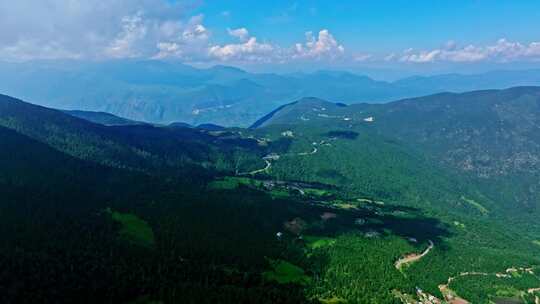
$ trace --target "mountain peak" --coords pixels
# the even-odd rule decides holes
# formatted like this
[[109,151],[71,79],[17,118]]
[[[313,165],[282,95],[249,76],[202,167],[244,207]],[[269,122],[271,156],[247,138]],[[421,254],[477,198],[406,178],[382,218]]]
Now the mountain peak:
[[326,100],[314,97],[305,97],[296,101],[277,108],[254,123],[250,128],[256,128],[266,126],[272,124],[288,124],[294,122],[305,121],[304,114],[314,112],[324,112],[328,110],[333,110],[340,107],[345,107],[346,105],[339,103],[333,103]]

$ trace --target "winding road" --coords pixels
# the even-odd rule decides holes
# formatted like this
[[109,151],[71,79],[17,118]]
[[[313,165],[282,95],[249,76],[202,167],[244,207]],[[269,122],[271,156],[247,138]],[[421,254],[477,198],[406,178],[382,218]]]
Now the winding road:
[[293,154],[289,154],[281,155],[275,154],[273,158],[268,158],[268,156],[266,156],[262,158],[265,162],[266,164],[264,168],[259,169],[248,172],[237,173],[236,175],[241,176],[251,175],[255,175],[259,173],[267,172],[271,168],[272,164],[270,160],[276,160],[280,158],[282,156],[290,155],[303,156],[313,155],[317,153],[319,151],[317,147],[313,143],[313,150],[309,152],[304,152]]
[[410,254],[396,261],[395,264],[396,269],[401,270],[401,268],[405,265],[415,262],[419,260],[428,254],[434,246],[434,244],[430,239],[429,241],[429,245],[427,249],[425,250],[420,254]]
[[317,153],[318,152],[318,148],[317,147],[313,147],[313,151],[309,152],[305,152],[299,153],[296,155],[301,156],[312,155]]
[[[495,276],[499,278],[512,278],[511,271],[524,271],[532,274],[532,268],[510,268],[503,272],[497,273],[475,272],[463,272],[453,277],[449,278],[446,284],[438,285],[439,289],[449,303],[454,304],[469,303],[468,301],[457,296],[455,292],[450,289],[449,286],[451,282],[460,277],[471,276]],[[540,288],[532,288],[526,291],[530,294],[540,291]],[[540,298],[537,296],[535,296],[535,300],[536,304],[540,304]]]
[[254,171],[238,173],[236,174],[240,176],[251,175],[255,175],[259,173],[266,172],[271,168],[271,162],[267,159],[262,159],[265,161],[266,165],[264,168],[255,170]]

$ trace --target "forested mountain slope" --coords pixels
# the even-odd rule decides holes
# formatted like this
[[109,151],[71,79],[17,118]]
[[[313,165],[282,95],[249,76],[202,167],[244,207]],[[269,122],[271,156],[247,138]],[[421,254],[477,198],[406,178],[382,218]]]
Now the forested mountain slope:
[[270,303],[275,301],[294,303],[306,301],[299,287],[287,288],[271,282],[264,283],[259,275],[267,268],[265,258],[279,258],[284,251],[273,236],[281,221],[297,213],[288,211],[288,204],[280,204],[270,209],[272,202],[269,198],[255,192],[213,192],[196,182],[197,175],[193,175],[189,184],[103,166],[71,157],[41,143],[0,126],[0,190],[2,197],[0,208],[0,232],[3,237],[0,247],[0,297],[3,303],[153,303],[159,300],[169,303],[261,302]]
[[[149,125],[107,126],[90,122],[56,110],[30,104],[4,95],[0,95],[0,125],[14,130],[51,146],[72,156],[116,167],[157,172],[174,170],[183,166],[193,166],[201,168],[209,166],[225,166],[219,169],[228,170],[234,170],[239,168],[229,167],[234,163],[231,158],[238,159],[236,154],[245,156],[246,162],[251,161],[255,163],[261,160],[250,158],[251,156],[263,153],[263,149],[252,139],[243,139],[231,133],[211,134],[203,130],[184,127],[180,128],[157,127]],[[219,161],[223,159],[229,159],[229,161]],[[238,164],[238,166],[250,164]]]
[[308,133],[312,130],[344,130],[359,134],[359,139],[366,135],[370,139],[381,138],[404,147],[414,154],[424,156],[435,161],[439,167],[450,168],[464,181],[475,183],[476,191],[485,195],[486,203],[502,208],[506,212],[522,214],[536,214],[539,198],[538,184],[540,145],[540,87],[518,87],[505,90],[490,90],[458,94],[446,93],[398,101],[382,105],[373,105],[363,104],[346,106],[330,104],[322,101],[304,100],[284,107],[271,116],[264,118],[256,124],[260,127],[298,128]]
[[[494,190],[507,175],[485,177],[453,165],[440,156],[446,143],[433,135],[429,145],[417,134],[443,117],[423,127],[414,126],[415,120],[399,126],[388,122],[394,111],[381,106],[366,105],[344,106],[309,97],[270,113],[253,129],[143,125],[109,126],[98,124],[2,95],[0,103],[0,190],[3,194],[0,209],[0,234],[5,235],[0,249],[0,297],[6,303],[72,303],[84,299],[89,302],[110,303],[415,303],[434,297],[443,302],[458,296],[479,304],[510,298],[532,303],[539,295],[535,290],[540,284],[540,244],[534,210],[525,212],[512,203],[499,200]],[[533,88],[525,88],[501,97],[501,104],[514,100],[529,100],[535,93]],[[415,107],[434,107],[421,115],[444,112],[449,102],[428,101]],[[499,92],[475,92],[462,96],[492,94],[485,99],[492,101]],[[403,101],[388,105],[394,107],[413,102]],[[460,121],[457,113],[451,122]],[[528,173],[516,169],[513,174]],[[512,205],[517,212],[507,212]]]
[[131,125],[135,125],[144,124],[144,123],[123,118],[109,113],[103,112],[84,111],[76,110],[66,110],[63,112],[72,116],[87,120],[96,123],[111,126]]

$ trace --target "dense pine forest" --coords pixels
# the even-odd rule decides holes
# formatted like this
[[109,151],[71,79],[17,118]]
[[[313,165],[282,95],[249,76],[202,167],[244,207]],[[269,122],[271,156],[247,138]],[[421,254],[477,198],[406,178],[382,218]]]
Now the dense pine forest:
[[[505,91],[485,91],[456,96],[436,96],[381,105],[346,106],[309,98],[276,110],[248,129],[150,125],[122,120],[120,125],[101,124],[87,116],[40,107],[5,96],[0,96],[0,234],[0,298],[3,303],[448,303],[459,300],[480,303],[502,302],[535,303],[540,295],[540,244],[536,184],[537,116],[531,117],[528,111],[540,105],[538,88],[518,88]],[[525,126],[505,117],[501,107],[509,108],[528,122]],[[499,125],[485,129],[474,123],[480,118]],[[516,138],[509,148],[499,146],[500,140]],[[472,116],[459,124],[454,121],[462,112]]]

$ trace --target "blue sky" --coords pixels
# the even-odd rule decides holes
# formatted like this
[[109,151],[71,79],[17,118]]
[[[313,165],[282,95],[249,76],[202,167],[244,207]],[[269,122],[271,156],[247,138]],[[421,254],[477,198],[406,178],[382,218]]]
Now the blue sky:
[[537,67],[540,63],[540,2],[535,0],[424,0],[399,0],[377,1],[365,0],[315,1],[159,0],[20,0],[15,2],[1,1],[0,6],[0,60],[17,61],[48,59],[100,60],[134,58],[145,59],[174,60],[195,65],[227,64],[254,70],[307,70],[317,68],[351,69],[355,68],[386,69],[402,69],[427,72],[444,71],[459,71]]
[[[289,44],[296,42],[306,31],[315,31],[328,28],[333,35],[352,49],[358,51],[393,52],[408,48],[424,48],[437,47],[451,40],[469,44],[489,44],[501,38],[526,42],[540,40],[540,1],[460,0],[421,1],[415,0],[370,1],[362,0],[322,1],[236,1],[214,0],[203,3],[196,12],[205,14],[208,26],[218,30],[230,27],[247,27],[256,35],[269,40]],[[227,18],[223,18],[224,11],[231,15]]]

